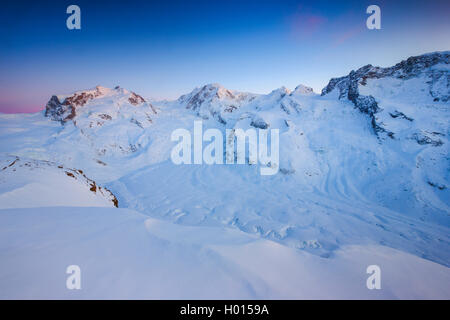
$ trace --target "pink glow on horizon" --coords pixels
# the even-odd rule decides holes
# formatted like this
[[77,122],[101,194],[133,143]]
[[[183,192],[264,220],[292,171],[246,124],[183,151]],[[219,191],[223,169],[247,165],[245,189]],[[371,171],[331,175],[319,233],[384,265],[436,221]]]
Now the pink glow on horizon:
[[35,113],[43,110],[44,108],[45,107],[25,106],[0,106],[0,113],[8,114],[27,113]]
[[36,88],[28,88],[24,84],[19,88],[3,88],[0,92],[0,113],[12,114],[17,113],[33,113],[38,112],[44,109],[46,104],[49,99],[44,89],[40,90]]

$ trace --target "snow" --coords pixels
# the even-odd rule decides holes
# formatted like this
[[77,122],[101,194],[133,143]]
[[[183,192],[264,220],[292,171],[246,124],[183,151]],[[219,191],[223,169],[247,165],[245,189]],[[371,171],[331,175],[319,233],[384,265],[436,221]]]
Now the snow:
[[[45,117],[42,112],[28,115],[0,115],[0,281],[0,297],[88,298],[449,298],[450,235],[449,116],[449,102],[444,99],[448,92],[445,74],[448,70],[447,64],[433,66],[408,79],[391,78],[369,79],[358,87],[360,94],[374,97],[380,110],[374,115],[377,124],[386,131],[376,134],[369,116],[361,112],[347,99],[339,100],[337,90],[321,97],[301,84],[293,91],[280,87],[266,96],[229,90],[218,84],[206,85],[176,100],[133,105],[129,103],[130,90],[96,87],[102,94],[79,107],[75,118],[62,124]],[[278,175],[261,177],[258,165],[175,165],[170,160],[172,132],[180,127],[193,132],[194,121],[202,119],[204,128],[217,128],[225,135],[226,129],[248,129],[259,123],[280,131],[280,161]],[[79,293],[65,289],[65,266],[79,263],[86,277],[83,288]],[[365,286],[367,265],[379,264],[383,273],[382,290],[368,290]],[[104,191],[91,192],[92,180]],[[120,209],[113,208],[112,194],[117,197]],[[20,161],[9,167],[16,157]],[[65,172],[74,173],[76,180]]]
[[[193,227],[177,225],[152,218],[127,209],[59,207],[34,209],[0,209],[0,276],[1,282],[0,299],[22,298],[63,299],[178,299],[188,297],[192,299],[280,299],[313,298],[334,299],[339,298],[362,299],[405,298],[448,299],[450,275],[446,267],[397,250],[379,246],[350,246],[341,248],[332,259],[322,258],[238,231],[216,227]],[[380,265],[382,272],[382,290],[367,290],[366,285],[366,267],[371,264]],[[81,270],[81,290],[69,290],[65,287],[67,275],[65,271],[68,265],[78,265]]]
[[45,161],[29,160],[9,157],[0,162],[1,167],[0,182],[0,209],[11,208],[28,208],[58,206],[113,207],[113,198],[110,192],[94,184],[94,182],[83,175],[82,171],[65,168]]

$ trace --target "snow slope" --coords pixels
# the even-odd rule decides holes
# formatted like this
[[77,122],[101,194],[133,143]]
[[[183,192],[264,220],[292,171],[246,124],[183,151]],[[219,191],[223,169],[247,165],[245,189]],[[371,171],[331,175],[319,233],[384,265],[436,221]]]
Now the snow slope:
[[[450,274],[446,267],[397,250],[379,246],[350,246],[339,249],[333,259],[325,259],[235,230],[213,227],[188,227],[169,223],[126,209],[60,207],[56,208],[24,209],[0,209],[0,276],[1,282],[0,299],[22,298],[61,299],[163,299],[180,299],[188,297],[192,299],[273,299],[319,298],[374,299],[390,298],[417,299],[448,298],[450,294]],[[382,269],[382,290],[367,290],[366,285],[366,267],[376,262]],[[67,276],[65,272],[68,265],[78,265],[81,270],[81,290],[69,290],[65,287]]]
[[66,168],[64,166],[45,161],[23,159],[18,157],[9,157],[0,160],[0,208],[33,208],[38,207],[61,206],[113,207],[118,205],[116,197],[107,189],[97,185],[96,182],[86,177],[82,170]]

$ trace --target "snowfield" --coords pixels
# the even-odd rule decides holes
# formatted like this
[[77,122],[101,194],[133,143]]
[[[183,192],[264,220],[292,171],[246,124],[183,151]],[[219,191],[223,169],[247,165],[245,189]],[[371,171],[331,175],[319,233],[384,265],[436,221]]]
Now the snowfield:
[[[214,83],[200,87],[174,101],[148,101],[135,93],[118,87],[112,89],[101,87],[51,97],[44,111],[34,114],[0,115],[0,298],[134,298],[203,299],[214,298],[255,299],[340,298],[344,299],[417,298],[450,299],[450,246],[449,67],[449,51],[409,58],[390,68],[365,66],[343,77],[331,79],[321,96],[302,84],[292,91],[283,87],[264,95],[233,91]],[[259,165],[175,165],[170,158],[172,148],[171,133],[180,127],[192,132],[195,120],[203,120],[203,129],[217,128],[225,135],[227,129],[278,129],[280,134],[278,173],[272,176],[260,176]],[[82,274],[82,290],[66,289],[66,267],[79,264]],[[378,265],[381,269],[381,290],[369,290],[366,286],[368,265]]]
[[[65,299],[120,299],[125,298],[148,299],[182,299],[187,297],[198,299],[283,299],[340,298],[363,299],[398,298],[444,298],[450,295],[448,268],[400,251],[381,246],[347,246],[340,248],[332,259],[323,258],[239,231],[227,228],[183,226],[162,221],[125,209],[58,207],[34,209],[0,209],[0,274],[1,284],[0,299],[22,298]],[[375,262],[382,268],[382,290],[367,290],[365,268]],[[67,265],[78,264],[81,269],[81,290],[68,290],[65,286]]]

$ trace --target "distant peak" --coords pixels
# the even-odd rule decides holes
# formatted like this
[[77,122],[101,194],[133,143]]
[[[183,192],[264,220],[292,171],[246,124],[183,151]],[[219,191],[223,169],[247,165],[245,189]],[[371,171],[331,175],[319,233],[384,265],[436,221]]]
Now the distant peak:
[[206,96],[216,97],[220,99],[227,98],[233,99],[235,96],[233,92],[225,87],[218,83],[210,83],[212,84],[207,84],[200,89],[200,92]]
[[269,95],[287,95],[291,93],[291,91],[287,88],[284,86],[281,87],[272,91]]
[[94,99],[110,97],[119,101],[123,98],[128,98],[127,101],[132,105],[137,106],[147,102],[144,98],[134,92],[131,92],[117,86],[113,89],[98,85],[95,88],[86,90],[76,91],[75,93],[68,95],[53,95],[46,106],[45,115],[51,118],[52,120],[65,122],[74,119],[77,114],[77,109],[84,106]]
[[294,90],[291,94],[295,94],[304,95],[314,94],[314,92],[312,88],[304,85],[303,84],[299,84]]
[[[362,84],[365,84],[367,79],[378,79],[388,77],[394,77],[400,79],[409,79],[418,76],[435,65],[442,64],[448,65],[450,60],[450,51],[445,51],[441,52],[434,52],[416,56],[412,56],[400,62],[393,66],[384,68],[368,64],[356,70],[352,70],[348,75],[337,78],[332,78],[327,85],[322,91],[322,95],[328,94],[337,87],[341,88],[348,87],[348,83],[361,81]],[[343,91],[341,89],[341,97]]]
[[219,89],[224,88],[221,84],[217,83],[209,83],[211,84],[207,84],[203,87],[206,88],[210,88]]

